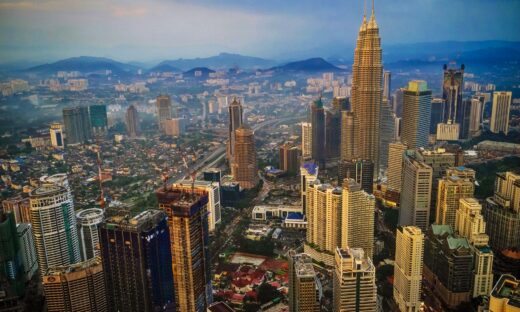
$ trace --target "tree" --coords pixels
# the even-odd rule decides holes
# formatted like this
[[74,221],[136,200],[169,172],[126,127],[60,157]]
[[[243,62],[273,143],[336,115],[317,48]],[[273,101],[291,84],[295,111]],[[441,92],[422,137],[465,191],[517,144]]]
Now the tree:
[[262,283],[258,288],[258,301],[262,304],[264,304],[271,301],[276,298],[277,298],[281,295],[279,291],[273,286],[270,286],[272,285],[266,283]]

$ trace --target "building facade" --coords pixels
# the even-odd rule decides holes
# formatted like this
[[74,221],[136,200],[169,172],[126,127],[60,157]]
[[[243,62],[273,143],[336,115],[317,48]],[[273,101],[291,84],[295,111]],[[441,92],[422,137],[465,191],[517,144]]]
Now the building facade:
[[103,222],[104,216],[104,210],[97,208],[91,208],[78,211],[76,215],[77,220],[78,232],[78,236],[82,261],[86,261],[90,259],[95,257],[100,256],[99,241],[98,226]]
[[140,135],[139,119],[139,115],[137,110],[135,106],[134,105],[130,105],[127,109],[126,114],[126,121],[127,135],[132,138],[136,137]]
[[156,104],[157,122],[159,129],[162,130],[164,129],[164,121],[168,119],[172,118],[172,106],[171,99],[169,95],[159,95],[156,99]]
[[459,199],[464,198],[470,198],[474,196],[475,186],[475,172],[473,169],[462,167],[453,167],[455,168],[448,169],[444,177],[438,180],[438,186],[436,208],[436,224],[445,224],[449,225],[453,228],[456,228],[456,216],[459,205]]
[[306,254],[295,254],[294,252],[289,255],[289,312],[319,312],[320,310],[319,294],[321,290],[312,262],[312,258]]
[[258,182],[257,161],[254,133],[252,129],[247,126],[243,125],[235,131],[235,139],[233,160],[231,164],[231,173],[235,181],[239,183],[242,188],[250,189],[256,186]]
[[493,92],[493,98],[492,109],[490,123],[490,131],[494,133],[503,133],[507,135],[509,131],[509,121],[510,109],[512,98],[512,92],[508,91],[502,91],[500,92]]
[[401,141],[410,148],[428,147],[429,125],[431,114],[432,91],[428,89],[426,82],[421,80],[413,80],[408,83],[408,87],[404,91],[402,128],[401,137]]

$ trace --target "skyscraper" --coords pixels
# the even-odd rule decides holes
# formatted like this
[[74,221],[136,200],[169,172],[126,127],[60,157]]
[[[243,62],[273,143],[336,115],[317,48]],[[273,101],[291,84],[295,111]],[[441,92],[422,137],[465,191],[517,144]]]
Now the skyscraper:
[[469,139],[470,131],[472,103],[472,99],[464,99],[461,104],[460,108],[458,110],[458,119],[457,123],[459,124],[459,139],[461,140],[465,140]]
[[231,173],[235,181],[239,183],[242,188],[249,189],[255,187],[258,182],[257,164],[255,142],[253,130],[245,125],[243,125],[235,131],[235,139],[233,159],[231,165]]
[[90,121],[94,135],[105,135],[108,130],[108,125],[107,112],[106,105],[91,105],[89,108]]
[[36,250],[38,255],[38,262],[41,274],[43,275],[49,267],[68,265],[79,262],[81,258],[80,254],[73,202],[70,193],[65,187],[54,184],[45,184],[31,191],[30,196],[30,219],[33,229]]
[[341,209],[340,211],[341,237],[339,245],[342,248],[352,247],[357,248],[362,248],[368,258],[373,256],[374,237],[375,201],[374,196],[369,194],[362,190],[360,184],[356,183],[353,179],[346,179],[343,181]]
[[287,173],[288,174],[293,175],[297,173],[299,169],[300,159],[300,149],[290,144],[287,143],[282,145],[279,149],[279,169]]
[[355,141],[357,154],[356,158],[372,161],[375,165],[376,172],[379,167],[378,163],[379,159],[378,151],[379,145],[379,132],[380,114],[382,95],[382,52],[380,44],[379,29],[375,19],[374,7],[368,23],[364,15],[358,36],[354,56],[354,62],[352,68],[353,81],[352,84],[352,109],[358,121],[356,124],[355,135]]
[[380,126],[379,151],[379,162],[380,170],[387,170],[389,146],[395,139],[395,125],[394,116],[391,108],[389,104],[387,99],[383,99],[381,106]]
[[354,311],[363,312],[373,312],[377,311],[376,297],[377,293],[375,281],[375,268],[371,260],[361,248],[349,248],[345,249],[335,248],[335,265],[333,273],[333,312],[340,312]]
[[311,106],[312,142],[312,159],[318,163],[323,166],[326,158],[325,151],[325,114],[321,97],[312,103]]
[[439,180],[437,197],[436,218],[436,224],[445,224],[449,225],[453,228],[455,228],[457,210],[459,209],[459,199],[464,198],[473,197],[475,188],[474,184],[475,178],[475,170],[463,167],[458,167],[447,170],[446,174],[443,178]]
[[331,109],[333,110],[326,110],[325,115],[325,149],[327,159],[335,159],[339,158],[340,154],[341,132],[341,110]]
[[6,213],[0,211],[0,281],[6,282],[8,287],[7,291],[8,293],[18,297],[23,297],[25,286],[24,264],[22,260],[22,251],[20,241],[18,237],[14,215],[12,212]]
[[354,179],[361,187],[366,193],[373,194],[373,179],[374,165],[371,161],[367,160],[352,160],[350,161],[344,161],[339,163],[338,178],[339,184],[342,184],[343,179],[350,178]]
[[[64,266],[50,268],[44,273],[43,280],[43,287],[46,299],[47,308],[49,312],[76,311],[108,311],[112,310],[107,303],[106,288],[102,263],[98,256],[87,261]],[[106,285],[110,288],[116,285]]]
[[444,99],[440,98],[433,98],[431,102],[431,106],[430,125],[429,134],[434,135],[437,133],[437,126],[438,124],[443,122],[443,119],[445,114],[444,110],[446,105]]
[[403,119],[401,138],[402,142],[410,148],[426,147],[428,144],[429,124],[431,115],[431,90],[428,91],[426,82],[421,80],[413,80],[408,83],[408,87],[404,90]]
[[302,209],[304,214],[307,214],[307,190],[310,184],[318,178],[318,171],[319,167],[315,163],[311,162],[306,162],[301,165],[300,170],[300,175],[301,181],[300,185]]
[[421,308],[421,291],[423,264],[424,240],[424,235],[420,228],[413,226],[397,227],[394,273],[394,282],[393,297],[401,312],[419,312]]
[[301,135],[302,145],[302,157],[304,160],[308,160],[312,158],[312,124],[308,122],[302,122],[301,125],[302,137]]
[[445,106],[443,119],[443,123],[458,123],[458,115],[460,108],[462,104],[462,93],[464,85],[463,82],[464,68],[464,64],[461,65],[460,69],[454,68],[449,68],[445,63],[444,67],[443,80],[443,99],[445,102]]
[[420,228],[425,232],[429,223],[430,207],[432,184],[432,175],[433,171],[431,167],[421,161],[417,160],[413,153],[407,151],[403,158],[403,165],[402,184],[400,200],[399,219],[399,225],[406,226],[412,225]]
[[157,122],[159,129],[161,130],[165,129],[163,124],[165,120],[171,118],[172,116],[172,108],[171,99],[169,95],[159,95],[156,99],[156,104]]
[[63,109],[63,118],[65,130],[67,144],[73,144],[84,143],[92,139],[92,130],[89,113],[88,107],[81,106],[77,107],[71,107]]
[[126,113],[126,122],[127,132],[128,136],[132,138],[137,137],[140,133],[139,121],[139,117],[138,112],[134,105],[130,105],[127,110]]
[[384,71],[383,76],[383,100],[385,100],[386,99],[390,104],[391,85],[391,72],[389,71]]
[[340,155],[341,161],[350,161],[355,159],[357,153],[356,150],[356,146],[354,142],[355,121],[355,117],[354,113],[347,111],[341,111],[341,134]]
[[241,104],[239,100],[234,96],[233,100],[229,106],[228,111],[229,109],[229,130],[228,135],[229,133],[228,148],[228,160],[231,164],[234,154],[235,150],[235,131],[241,127],[243,123],[243,109]]
[[21,247],[22,258],[24,271],[24,275],[26,280],[30,280],[37,271],[38,269],[38,265],[33,234],[32,231],[32,227],[30,223],[19,223],[16,228],[17,230],[17,235],[20,241]]
[[387,178],[388,188],[393,190],[399,192],[401,191],[403,160],[403,156],[405,152],[407,147],[403,144],[399,142],[389,144],[389,150]]
[[104,210],[97,208],[91,208],[89,209],[80,210],[76,215],[78,228],[78,234],[81,256],[83,261],[88,260],[100,255],[99,244],[99,238],[98,229],[99,225],[103,222],[104,216]]
[[20,194],[15,196],[8,198],[2,201],[2,208],[5,213],[12,212],[14,213],[16,223],[30,223],[30,219],[29,198]]
[[175,300],[178,311],[188,311],[205,312],[207,307],[212,301],[212,296],[209,247],[207,211],[208,195],[203,191],[196,189],[192,191],[171,187],[173,188],[161,188],[156,192],[160,209],[166,212],[170,231],[171,255],[171,265],[173,272],[173,279],[175,287]]
[[484,96],[478,95],[474,95],[471,100],[470,116],[469,129],[469,137],[472,138],[479,135],[481,128],[483,112],[485,101]]
[[317,283],[319,283],[313,266],[312,259],[308,254],[295,254],[294,251],[289,256],[289,312],[319,312],[320,310],[318,290],[319,289]]
[[59,148],[63,148],[64,146],[64,142],[63,129],[62,124],[58,123],[52,123],[50,127],[50,133],[51,145],[54,147]]
[[122,211],[109,215],[99,228],[101,255],[103,266],[109,310],[114,311],[151,311],[175,309],[174,286],[171,261],[170,240],[170,232],[168,226],[166,214],[159,210],[147,210],[131,218],[126,211]]
[[494,133],[499,133],[501,132],[507,135],[509,130],[509,121],[510,109],[512,97],[512,91],[502,91],[500,92],[493,92],[493,100],[491,116],[490,125],[490,131]]

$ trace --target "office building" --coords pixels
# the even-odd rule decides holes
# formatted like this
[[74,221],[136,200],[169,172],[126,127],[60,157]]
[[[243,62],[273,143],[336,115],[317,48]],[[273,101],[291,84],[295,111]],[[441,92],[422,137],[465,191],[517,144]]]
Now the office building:
[[448,169],[443,178],[439,179],[438,186],[436,208],[436,224],[445,224],[455,228],[456,216],[459,205],[459,199],[464,198],[473,197],[475,189],[475,170],[463,167],[456,167]]
[[424,235],[420,228],[412,226],[406,226],[404,227],[398,227],[396,233],[396,245],[394,271],[394,285],[393,294],[394,300],[397,304],[401,312],[417,312],[421,311],[421,301],[422,279],[423,264],[424,242]]
[[212,302],[212,295],[207,213],[208,197],[207,192],[196,189],[192,191],[176,188],[161,188],[156,192],[160,209],[166,212],[170,231],[171,243],[171,265],[173,272],[173,279],[175,287],[175,300],[178,311],[190,311],[205,312],[208,304]]
[[109,309],[113,311],[144,311],[171,310],[175,308],[173,275],[171,262],[170,235],[166,214],[159,210],[147,210],[133,217],[129,216],[129,211],[120,211],[106,217],[105,221],[100,225],[99,230],[102,265],[107,287],[106,292]]
[[494,133],[503,133],[507,135],[509,131],[509,120],[510,110],[512,98],[512,92],[508,91],[502,91],[500,92],[493,92],[493,98],[492,109],[490,123],[490,131]]
[[162,124],[164,129],[164,133],[171,136],[178,137],[183,135],[186,131],[186,119],[181,117],[179,118],[170,118],[163,120]]
[[384,71],[383,76],[383,100],[385,100],[385,99],[389,102],[390,102],[391,86],[391,72],[389,71]]
[[461,104],[459,109],[458,110],[458,119],[457,123],[459,124],[459,139],[461,140],[465,140],[470,139],[470,129],[472,104],[472,100],[470,99],[464,99]]
[[462,236],[467,238],[473,249],[475,260],[473,287],[472,297],[487,296],[490,294],[493,284],[493,261],[494,257],[490,247],[488,246],[489,238],[485,231],[486,224],[481,213],[482,207],[476,199],[472,198],[462,198],[457,212],[455,230]]
[[429,223],[430,207],[432,184],[432,176],[433,172],[432,167],[417,159],[412,152],[406,151],[403,157],[403,163],[402,186],[400,194],[399,225],[403,226],[407,226],[411,225],[419,227],[422,231],[426,231]]
[[232,157],[234,156],[235,148],[235,131],[241,127],[243,123],[243,109],[240,101],[235,97],[231,103],[228,108],[229,114],[229,128],[228,137],[229,135],[227,156],[230,163],[232,162]]
[[352,105],[352,109],[358,121],[355,128],[356,158],[361,159],[369,160],[374,163],[375,171],[379,168],[378,162],[380,112],[382,96],[382,52],[380,43],[379,28],[376,21],[373,9],[368,23],[364,15],[358,35],[354,56],[354,62],[352,68],[352,94],[351,99]]
[[97,208],[90,208],[88,209],[81,210],[76,213],[78,232],[78,236],[81,255],[82,261],[86,261],[95,257],[100,256],[98,226],[103,222],[104,216],[104,210]]
[[403,113],[403,100],[404,88],[400,88],[395,91],[393,99],[393,110],[397,117],[400,118],[402,117]]
[[449,309],[454,309],[460,304],[464,302],[469,302],[472,294],[474,259],[473,251],[467,239],[462,237],[455,236],[450,225],[431,225],[427,231],[424,249],[424,266],[423,270],[424,278],[429,285],[433,285],[433,292],[442,302]]
[[231,173],[235,181],[239,183],[242,188],[246,189],[250,189],[256,186],[258,182],[257,164],[255,142],[253,130],[245,125],[243,125],[235,131],[235,139],[233,160],[231,164]]
[[301,138],[302,143],[301,144],[302,156],[303,160],[308,160],[312,158],[312,124],[308,122],[302,122],[301,125],[301,129],[302,133]]
[[403,159],[404,154],[407,148],[406,145],[399,142],[395,142],[390,144],[389,145],[388,170],[387,168],[387,180],[388,188],[395,191],[400,192],[401,190],[402,177]]
[[340,162],[338,170],[338,180],[340,185],[345,178],[351,178],[355,180],[359,184],[360,184],[362,189],[371,195],[373,192],[373,183],[374,179],[373,175],[374,169],[374,165],[371,161],[367,160],[353,160],[349,161],[344,161]]
[[341,133],[341,111],[333,109],[334,110],[326,110],[325,115],[325,154],[327,159],[338,159],[340,155]]
[[375,268],[371,260],[361,248],[348,248],[346,249],[336,248],[335,253],[335,265],[333,273],[333,312],[340,312],[356,311],[361,312],[373,312],[377,311],[377,307],[376,300],[377,290],[375,282]]
[[[112,310],[107,301],[107,294],[102,263],[100,257],[96,257],[86,261],[64,266],[60,266],[49,268],[44,274],[42,282],[46,300],[47,311],[51,312],[76,311],[108,311]],[[110,288],[115,285],[106,285]]]
[[16,228],[17,232],[18,239],[20,240],[22,261],[23,261],[24,275],[26,280],[31,280],[34,275],[38,269],[37,255],[36,254],[35,245],[32,231],[32,227],[30,223],[19,223]]
[[203,180],[205,181],[218,183],[219,187],[221,183],[222,173],[221,169],[217,168],[210,168],[203,172]]
[[426,82],[421,80],[413,80],[408,83],[408,87],[404,90],[403,101],[403,120],[401,136],[401,141],[410,148],[427,147],[428,143],[429,129],[429,125],[431,114],[432,91],[428,90]]
[[394,141],[400,141],[401,135],[402,119],[401,117],[397,117],[394,112],[393,118],[394,120]]
[[458,118],[462,103],[462,93],[464,85],[463,81],[464,71],[464,64],[461,65],[460,69],[456,68],[450,68],[445,64],[443,68],[444,69],[443,76],[443,82],[442,86],[443,90],[443,99],[445,102],[445,106],[443,119],[443,123],[458,123],[459,119]]
[[279,149],[279,169],[285,172],[290,175],[294,175],[298,172],[300,165],[300,149],[290,144],[287,143],[282,145]]
[[160,130],[164,130],[164,121],[168,119],[172,118],[172,106],[171,99],[169,95],[159,95],[156,99],[156,103],[157,123]]
[[6,199],[2,201],[2,208],[5,213],[12,212],[14,213],[15,221],[17,223],[30,223],[30,219],[29,198],[22,195],[17,195]]
[[313,265],[312,258],[306,254],[297,254],[293,251],[289,256],[289,312],[320,312],[319,292],[321,291],[321,286],[317,277]]
[[106,105],[90,105],[89,108],[90,121],[92,129],[94,135],[106,135],[108,129],[108,125],[107,110]]
[[373,257],[374,241],[375,197],[367,193],[361,188],[360,184],[351,179],[344,179],[342,186],[342,198],[339,223],[341,227],[340,240],[339,247],[344,248],[351,247],[363,249],[367,257]]
[[379,161],[380,171],[386,171],[388,162],[389,145],[395,141],[395,127],[394,116],[391,108],[388,103],[388,100],[384,99],[382,102],[381,111],[380,121],[379,156]]
[[22,260],[22,249],[21,243],[18,237],[14,215],[12,212],[7,213],[0,211],[0,281],[7,283],[9,293],[19,297],[23,297],[25,289],[25,284],[26,278],[24,272],[24,264]]
[[300,170],[300,177],[301,181],[300,185],[301,193],[301,201],[303,212],[303,214],[306,214],[307,206],[307,190],[310,184],[315,181],[318,177],[318,172],[319,166],[312,162],[306,162],[301,165]]
[[312,140],[312,159],[318,163],[323,166],[325,161],[326,156],[325,149],[325,114],[321,97],[311,104],[311,118]]
[[516,279],[514,276],[505,274],[501,276],[497,283],[495,285],[490,295],[489,304],[489,312],[520,312],[520,280]]
[[485,104],[485,100],[484,96],[476,95],[471,98],[471,104],[469,120],[469,138],[477,137],[481,132],[482,119],[484,106]]
[[63,109],[63,117],[65,132],[66,144],[81,144],[86,142],[92,139],[92,130],[89,113],[88,107],[71,107]]
[[350,111],[351,107],[350,106],[350,101],[348,97],[344,96],[335,96],[332,101],[332,106],[333,110],[340,112],[343,111]]
[[208,229],[211,233],[215,230],[216,224],[220,223],[221,219],[221,211],[220,188],[220,183],[218,182],[203,181],[197,180],[193,182],[188,180],[183,180],[173,184],[173,188],[180,189],[190,193],[193,184],[193,186],[195,189],[206,192],[208,196],[207,213],[208,211]]
[[33,190],[30,194],[30,217],[38,259],[38,264],[41,274],[45,273],[49,267],[68,265],[79,262],[81,258],[80,254],[73,202],[69,191],[65,187],[55,184],[45,184]]
[[127,110],[126,113],[126,125],[127,133],[129,137],[134,138],[140,135],[139,116],[138,112],[134,105],[130,105]]
[[489,235],[491,247],[496,251],[513,248],[520,249],[520,175],[512,172],[496,173],[494,196],[487,198],[483,210],[483,214],[486,221],[486,233]]
[[445,104],[445,100],[441,98],[433,98],[431,102],[431,106],[430,111],[431,111],[430,120],[430,125],[429,134],[434,135],[437,133],[437,125],[441,123],[443,123]]
[[51,146],[52,146],[56,148],[63,148],[65,144],[64,143],[63,127],[62,124],[58,123],[52,123],[50,127],[50,132]]
[[340,157],[341,161],[352,161],[356,156],[356,146],[354,140],[355,121],[355,117],[354,113],[347,111],[341,111],[341,132],[340,153]]
[[460,125],[457,123],[441,123],[437,124],[436,136],[436,140],[439,141],[457,141],[459,138],[460,129]]

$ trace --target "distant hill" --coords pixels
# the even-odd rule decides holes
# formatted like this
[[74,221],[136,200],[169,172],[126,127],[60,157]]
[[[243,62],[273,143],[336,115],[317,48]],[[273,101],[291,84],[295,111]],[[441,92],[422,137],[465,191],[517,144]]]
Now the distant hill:
[[59,71],[79,71],[83,73],[88,73],[105,70],[111,70],[113,74],[122,74],[134,72],[138,69],[135,66],[119,62],[108,58],[85,56],[79,56],[65,59],[53,63],[40,65],[32,67],[26,70],[27,72],[45,73],[49,74]]
[[[183,76],[187,78],[191,77],[192,78],[199,78],[203,79],[207,78],[210,73],[214,73],[216,71],[205,67],[196,67],[184,72],[183,71]],[[197,72],[200,71],[201,73],[201,75],[197,77],[195,77],[195,72]]]
[[157,65],[149,69],[148,72],[181,72],[183,71],[178,68],[173,66],[165,62],[162,62]]
[[341,71],[342,69],[333,65],[322,58],[311,58],[306,60],[291,62],[284,65],[270,68],[269,70],[273,70],[278,72],[291,71],[312,72]]
[[156,66],[164,66],[166,65],[183,70],[188,70],[195,67],[205,67],[219,69],[227,69],[237,67],[247,69],[265,68],[267,67],[276,65],[275,61],[265,59],[257,57],[247,56],[229,53],[220,53],[219,55],[205,58],[182,59],[172,60],[166,60],[160,63]]

